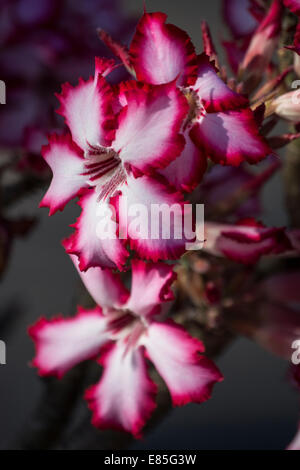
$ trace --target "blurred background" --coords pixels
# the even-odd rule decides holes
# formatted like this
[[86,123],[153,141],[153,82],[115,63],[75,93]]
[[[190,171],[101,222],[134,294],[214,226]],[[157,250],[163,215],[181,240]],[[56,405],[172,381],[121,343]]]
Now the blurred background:
[[[0,445],[2,449],[13,447],[18,435],[32,425],[32,417],[37,405],[42,406],[41,398],[45,387],[33,368],[27,367],[34,354],[33,344],[26,333],[27,327],[43,315],[50,317],[58,313],[68,314],[75,303],[74,290],[79,282],[77,274],[60,244],[61,240],[72,231],[68,227],[79,214],[79,208],[74,203],[67,206],[63,213],[49,219],[46,209],[37,209],[43,193],[38,187],[34,194],[20,200],[9,212],[10,217],[32,216],[38,218],[36,228],[23,239],[16,239],[6,273],[0,285],[1,297],[0,312],[0,338],[7,344],[7,365],[0,365]],[[212,399],[200,406],[192,405],[171,411],[159,425],[152,428],[141,441],[128,444],[133,449],[284,449],[296,433],[299,408],[298,396],[286,379],[287,362],[275,357],[247,339],[238,339],[229,346],[216,361],[226,379],[216,387]],[[103,47],[96,37],[95,28],[100,26],[127,42],[134,31],[135,19],[143,13],[144,0],[131,0],[112,2],[73,0],[76,5],[76,22],[68,24],[69,31],[76,35],[79,42],[85,43],[77,20],[85,15],[90,26],[91,44],[81,52],[87,65],[72,64],[67,71],[60,70],[61,81],[69,80],[68,74],[77,79],[78,75],[74,70],[87,70],[93,66],[95,53],[102,55]],[[227,35],[221,16],[221,2],[217,0],[204,1],[186,0],[146,0],[147,11],[162,11],[168,14],[168,21],[175,24],[189,33],[198,51],[202,48],[200,23],[203,18],[209,23],[219,52],[223,58],[220,42]],[[271,225],[284,225],[286,221],[284,213],[280,174],[268,184],[263,196],[263,221]],[[7,104],[0,107],[0,128],[3,121],[3,114],[11,106],[10,89],[25,93],[20,83],[16,83],[13,70],[4,67],[3,60],[12,61],[10,54],[16,54],[16,65],[21,66],[17,59],[23,56],[23,65],[29,66],[29,73],[34,72],[29,51],[31,42],[19,55],[14,51],[4,50],[6,57],[0,56],[0,63],[7,76],[0,78],[5,80],[7,88]],[[3,31],[5,2],[1,1],[0,39]],[[40,25],[40,37],[34,39],[43,43],[44,28]],[[18,122],[12,119],[4,124],[18,127]],[[0,132],[0,137],[9,132],[5,125]],[[84,448],[78,439],[77,448]],[[57,448],[65,448],[62,441]],[[60,89],[59,84],[50,93]],[[97,3],[97,14],[93,13]]]

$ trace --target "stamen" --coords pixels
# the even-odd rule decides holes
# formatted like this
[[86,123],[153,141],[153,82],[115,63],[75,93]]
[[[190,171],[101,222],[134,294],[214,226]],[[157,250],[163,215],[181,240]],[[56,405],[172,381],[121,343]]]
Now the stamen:
[[120,165],[121,161],[116,152],[112,148],[102,147],[97,147],[89,145],[90,148],[85,156],[85,171],[81,174],[87,177],[89,185],[95,187],[96,192],[99,193],[98,200],[105,198],[113,193],[119,185],[125,181],[125,172],[122,166]]
[[126,175],[125,171],[122,166],[119,166],[119,167],[112,176],[109,181],[106,182],[100,189],[99,195],[98,197],[98,201],[104,200],[109,196],[113,196],[117,190],[126,180]]
[[183,125],[183,130],[185,130],[190,126],[197,120],[198,121],[202,119],[205,116],[206,112],[201,102],[201,100],[197,94],[193,89],[187,88],[185,88],[182,90],[188,102],[189,106],[189,112],[187,116]]

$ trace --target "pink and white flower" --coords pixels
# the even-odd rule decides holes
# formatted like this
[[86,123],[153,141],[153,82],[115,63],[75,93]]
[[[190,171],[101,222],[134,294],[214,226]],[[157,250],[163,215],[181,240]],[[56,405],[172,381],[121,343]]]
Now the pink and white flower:
[[[71,198],[81,195],[79,203],[83,209],[81,217],[75,226],[76,230],[68,245],[68,251],[79,256],[81,269],[87,269],[92,266],[113,267],[121,268],[126,258],[126,253],[120,240],[114,240],[110,246],[110,240],[102,241],[96,235],[97,214],[113,195],[126,192],[129,199],[136,200],[146,191],[149,203],[158,197],[161,203],[178,201],[175,191],[171,189],[167,183],[159,184],[153,174],[155,170],[162,170],[181,153],[184,147],[184,138],[180,131],[182,123],[188,111],[188,104],[184,96],[173,82],[158,86],[135,86],[120,90],[120,96],[123,106],[117,116],[114,111],[118,106],[118,98],[104,77],[112,69],[111,62],[96,61],[95,79],[86,82],[81,80],[76,88],[65,84],[59,99],[61,103],[60,113],[64,116],[72,135],[58,136],[51,136],[49,145],[43,149],[43,156],[53,171],[53,180],[40,205],[50,207],[50,215],[63,208]],[[171,257],[172,245],[166,254],[158,253],[159,258]],[[145,188],[139,182],[139,176],[147,175]],[[183,253],[185,240],[181,239],[181,248],[177,252]]]
[[[182,221],[184,199],[182,193],[192,192],[201,180],[206,170],[208,156],[218,164],[236,166],[245,161],[254,164],[265,158],[272,151],[259,133],[259,126],[246,98],[233,90],[221,79],[217,69],[205,54],[197,57],[194,48],[187,34],[174,26],[166,23],[166,16],[160,13],[145,13],[139,23],[129,50],[116,43],[102,31],[100,35],[124,63],[125,67],[138,79],[147,83],[130,80],[112,88],[104,78],[116,67],[111,60],[96,59],[95,76],[87,81],[80,80],[76,87],[65,84],[59,97],[61,105],[59,113],[63,115],[72,135],[50,136],[50,144],[43,149],[43,155],[53,172],[52,183],[40,205],[50,207],[50,215],[63,208],[71,198],[79,196],[82,213],[75,226],[76,230],[66,245],[68,252],[79,257],[80,269],[85,270],[96,266],[122,269],[128,256],[126,245],[130,245],[140,257],[154,261],[178,258],[184,253],[187,241],[183,232]],[[148,209],[154,204],[178,205],[180,214],[174,217],[173,228],[182,232],[181,238],[172,237],[165,241],[161,230],[157,238],[143,237],[136,232],[136,240],[128,234],[123,241],[118,238],[119,231],[125,232],[121,219],[125,205],[125,198],[129,208],[140,202]],[[99,220],[98,214],[108,209],[110,202],[118,206],[112,211],[109,223],[115,236],[112,241],[99,239],[96,230]],[[147,225],[149,217],[145,216],[142,224]]]
[[225,164],[235,166],[239,165],[243,160],[253,164],[258,162],[267,156],[271,151],[260,135],[254,115],[248,106],[247,99],[229,88],[219,76],[213,65],[203,54],[199,59],[197,80],[191,88],[191,99],[195,101],[195,116],[192,118],[190,136],[197,146],[216,163]]
[[29,332],[36,345],[36,356],[33,362],[43,376],[54,375],[60,377],[76,364],[87,359],[96,358],[104,369],[101,380],[87,391],[86,398],[93,413],[93,425],[102,428],[110,427],[127,431],[139,436],[142,428],[154,409],[156,388],[147,371],[146,357],[152,362],[168,386],[174,405],[181,405],[191,402],[201,403],[210,397],[213,385],[223,379],[220,372],[212,362],[201,354],[205,351],[203,344],[191,336],[180,326],[170,320],[164,320],[166,308],[174,298],[171,288],[175,275],[171,266],[162,263],[150,264],[135,259],[132,263],[132,284],[130,294],[122,283],[120,277],[108,270],[93,267],[86,273],[81,272],[77,265],[77,259],[73,257],[74,262],[85,285],[98,304],[96,308],[89,310],[80,309],[75,317],[65,319],[58,317],[49,321],[43,318],[30,328]]
[[[259,134],[257,123],[245,97],[231,90],[220,77],[216,68],[204,53],[196,59],[193,45],[187,35],[173,25],[165,24],[166,17],[160,13],[145,13],[139,23],[128,53],[131,58],[131,67],[138,79],[142,80],[148,83],[163,84],[168,80],[177,80],[177,85],[181,86],[189,104],[189,113],[184,126],[187,145],[193,145],[188,142],[190,137],[203,155],[209,156],[217,163],[232,165],[238,165],[242,161],[256,163],[269,154],[270,150],[263,139]],[[201,165],[195,151],[194,156],[189,158],[193,168],[193,173]],[[181,155],[174,163],[174,168],[178,163],[178,168],[184,166],[182,162],[185,156]],[[194,188],[193,180],[188,185],[184,174],[184,184],[189,190]]]

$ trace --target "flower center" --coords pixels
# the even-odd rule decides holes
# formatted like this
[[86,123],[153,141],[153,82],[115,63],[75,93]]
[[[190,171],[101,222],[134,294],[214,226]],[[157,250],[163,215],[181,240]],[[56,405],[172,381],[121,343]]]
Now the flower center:
[[147,327],[147,322],[143,321],[143,317],[137,317],[134,313],[129,310],[125,309],[111,309],[109,312],[111,319],[108,324],[107,330],[108,330],[110,334],[112,339],[117,340],[124,340],[127,346],[126,349],[133,348],[137,346],[142,335],[144,334]]
[[87,176],[88,184],[94,188],[98,194],[98,199],[99,201],[113,195],[113,194],[117,189],[126,179],[126,175],[118,155],[112,148],[106,147],[95,147],[90,145],[90,149],[85,154],[85,171],[83,174]]
[[184,126],[184,130],[185,130],[191,125],[195,122],[198,121],[198,122],[202,120],[206,113],[205,108],[204,108],[198,95],[193,89],[189,88],[183,88],[182,91],[186,98],[188,102],[189,106],[189,112],[185,120]]

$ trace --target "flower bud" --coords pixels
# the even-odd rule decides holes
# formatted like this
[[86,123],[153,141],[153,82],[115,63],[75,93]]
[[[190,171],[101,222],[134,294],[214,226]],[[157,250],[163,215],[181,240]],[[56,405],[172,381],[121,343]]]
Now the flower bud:
[[243,60],[241,68],[242,75],[253,90],[260,81],[264,73],[266,68],[270,63],[275,49],[277,45],[281,28],[282,6],[280,0],[274,0],[267,14],[260,24],[253,36]]

